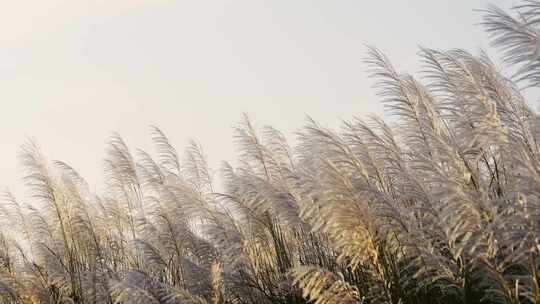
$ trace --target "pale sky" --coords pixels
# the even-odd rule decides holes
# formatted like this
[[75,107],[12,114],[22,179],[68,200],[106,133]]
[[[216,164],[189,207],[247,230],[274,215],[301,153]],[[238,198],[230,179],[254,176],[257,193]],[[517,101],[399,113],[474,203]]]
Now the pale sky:
[[301,127],[308,115],[328,126],[337,126],[339,120],[381,112],[380,100],[375,96],[362,61],[366,44],[381,48],[400,71],[414,69],[419,45],[438,49],[461,48],[473,51],[488,47],[487,36],[477,24],[482,14],[474,11],[492,3],[507,9],[513,2],[500,0],[425,0],[395,1],[329,0],[325,1],[287,0],[264,1],[254,0],[225,1],[143,0],[2,0],[0,16],[0,187],[9,187],[19,194],[22,175],[17,158],[21,145],[29,138],[35,139],[49,158],[62,160],[71,165],[96,186],[101,181],[105,144],[113,131],[118,131],[132,148],[149,148],[148,125],[159,126],[180,151],[189,139],[194,139],[203,146],[212,166],[217,170],[221,161],[235,159],[232,128],[246,111],[257,126],[270,124],[290,135]]

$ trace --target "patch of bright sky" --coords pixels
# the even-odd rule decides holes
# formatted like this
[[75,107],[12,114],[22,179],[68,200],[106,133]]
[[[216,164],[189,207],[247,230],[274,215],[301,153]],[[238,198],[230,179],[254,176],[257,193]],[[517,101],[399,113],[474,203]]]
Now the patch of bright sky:
[[0,13],[0,154],[0,185],[14,188],[16,193],[23,191],[20,180],[22,175],[16,155],[27,138],[35,139],[49,158],[62,160],[73,166],[94,185],[100,183],[105,144],[112,131],[118,131],[133,148],[150,149],[148,125],[158,125],[180,151],[190,137],[204,146],[212,167],[217,169],[221,161],[235,159],[231,128],[245,111],[257,125],[270,124],[290,135],[301,127],[308,115],[328,126],[338,126],[340,120],[382,111],[363,63],[366,43],[385,51],[399,70],[416,70],[418,46],[446,49],[462,48],[475,52],[480,48],[488,48],[487,36],[477,24],[482,14],[474,11],[493,3],[507,9],[512,4],[502,0],[414,1],[310,1],[306,0],[282,1],[240,0],[236,1],[112,0],[27,0],[11,1],[1,0],[4,4]]

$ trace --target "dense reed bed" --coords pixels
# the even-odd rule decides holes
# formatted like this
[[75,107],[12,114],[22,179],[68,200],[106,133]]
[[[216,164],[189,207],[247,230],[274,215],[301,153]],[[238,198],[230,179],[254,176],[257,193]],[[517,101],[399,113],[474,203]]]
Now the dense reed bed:
[[291,148],[282,133],[271,127],[255,128],[246,116],[234,131],[239,158],[235,167],[225,163],[220,170],[223,187],[216,187],[200,147],[193,142],[180,154],[157,127],[151,129],[155,152],[131,151],[119,135],[113,136],[107,146],[106,169],[106,192],[93,194],[84,179],[64,162],[46,160],[32,142],[22,147],[21,160],[32,201],[23,202],[6,192],[0,204],[0,303],[291,303],[404,303],[540,303],[540,118],[524,97],[523,90],[540,85],[540,1],[523,1],[509,14],[493,6],[483,12],[483,24],[514,76],[506,78],[486,55],[476,56],[461,50],[441,51],[421,48],[419,57],[425,68],[419,78],[397,72],[386,57],[376,49],[369,49],[366,64],[378,84],[376,88],[387,109],[389,123],[378,117],[358,118],[343,122],[341,130],[328,130],[310,119],[298,133],[298,144]]

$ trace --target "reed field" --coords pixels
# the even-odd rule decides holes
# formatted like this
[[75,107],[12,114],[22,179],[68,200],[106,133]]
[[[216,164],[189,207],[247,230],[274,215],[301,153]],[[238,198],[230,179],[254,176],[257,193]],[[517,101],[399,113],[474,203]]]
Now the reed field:
[[23,145],[19,159],[30,201],[20,200],[6,190],[0,201],[0,303],[99,303],[228,304],[303,303],[326,304],[381,303],[404,304],[437,303],[540,303],[540,122],[534,90],[540,85],[540,1],[524,0],[508,12],[492,6],[478,13],[479,22],[493,43],[492,53],[501,55],[499,66],[484,53],[474,54],[458,49],[448,50],[420,49],[418,59],[424,69],[417,75],[398,73],[381,50],[367,47],[365,69],[377,82],[375,89],[386,110],[384,119],[355,113],[360,117],[342,122],[340,129],[330,130],[309,119],[294,136],[296,145],[288,145],[285,135],[271,126],[257,127],[245,115],[233,131],[239,159],[210,170],[201,147],[194,142],[177,151],[159,128],[151,127],[150,134],[156,149],[146,152],[129,148],[120,135],[112,136],[106,148],[104,191],[93,193],[84,178],[65,162],[48,160],[34,142]]

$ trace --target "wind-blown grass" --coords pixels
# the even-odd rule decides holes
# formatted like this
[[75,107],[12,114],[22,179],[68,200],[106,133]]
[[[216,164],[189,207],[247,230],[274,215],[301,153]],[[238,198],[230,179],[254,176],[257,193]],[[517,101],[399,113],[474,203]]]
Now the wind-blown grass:
[[540,116],[530,109],[518,85],[537,87],[540,82],[539,40],[540,1],[524,1],[515,8],[515,17],[493,6],[484,12],[483,24],[509,66],[517,71],[513,79],[505,77],[485,53],[477,57],[462,50],[439,51],[426,48],[419,50],[425,69],[420,79],[396,71],[388,59],[378,50],[370,47],[365,63],[378,83],[376,88],[391,118],[392,125],[377,117],[357,118],[343,122],[341,130],[329,130],[310,119],[298,134],[298,145],[290,147],[282,133],[271,127],[255,128],[246,116],[235,129],[235,142],[239,152],[238,165],[222,164],[223,190],[217,191],[201,147],[191,142],[184,153],[178,153],[158,127],[150,129],[156,152],[131,151],[119,135],[113,135],[107,147],[105,193],[92,193],[84,179],[66,163],[47,161],[33,142],[22,147],[21,160],[33,202],[21,202],[6,192],[0,205],[0,303],[198,303],[202,304],[243,303],[540,303]]

